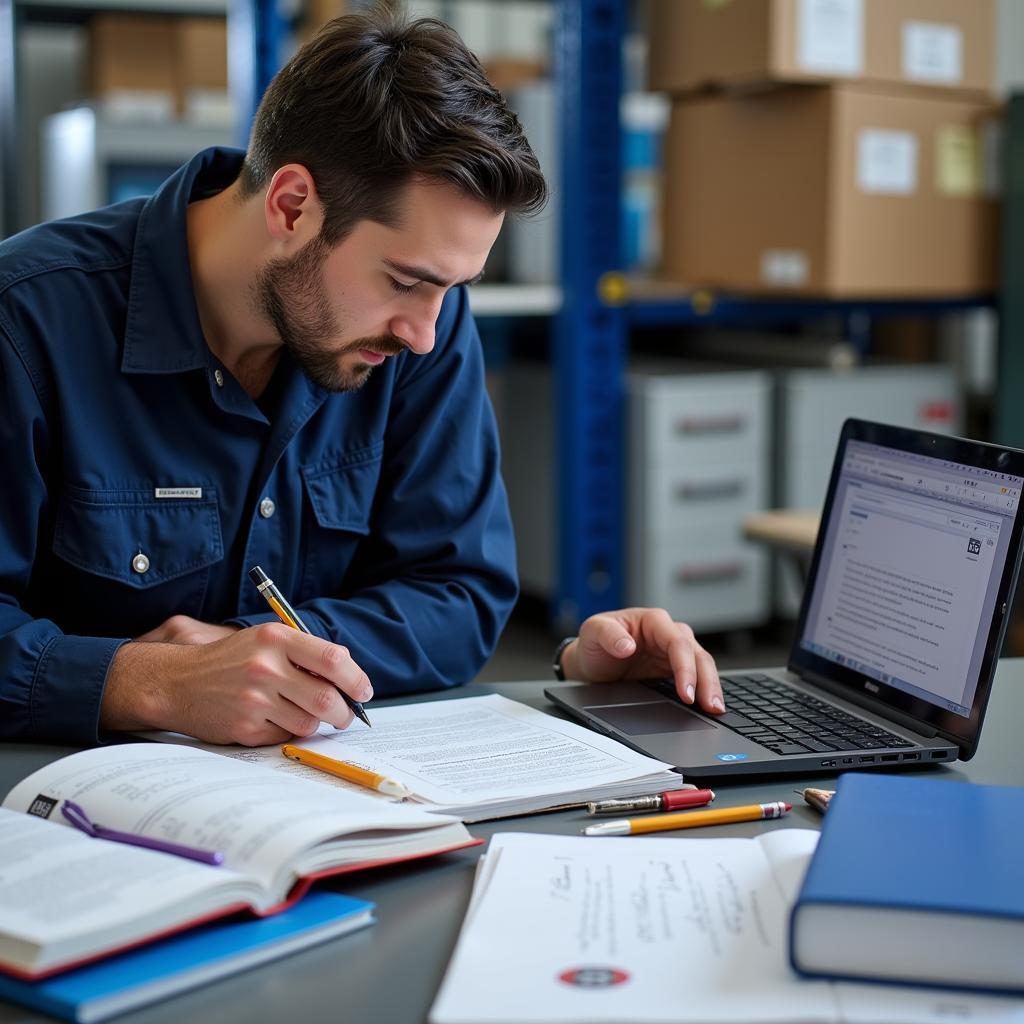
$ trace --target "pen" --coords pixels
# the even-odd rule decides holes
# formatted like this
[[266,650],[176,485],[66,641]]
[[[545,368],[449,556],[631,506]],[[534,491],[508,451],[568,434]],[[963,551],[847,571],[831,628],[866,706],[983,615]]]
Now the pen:
[[109,828],[93,823],[81,806],[71,800],[64,800],[61,807],[62,815],[76,828],[94,838],[100,838],[159,851],[194,860],[213,866],[220,866],[224,860],[223,852],[209,851],[168,841]]
[[598,836],[626,835],[748,821],[781,817],[791,810],[791,804],[779,801],[770,803],[700,811],[683,812],[653,816],[637,819],[626,819],[601,823],[586,827],[582,832],[587,836]]
[[667,791],[659,794],[623,798],[612,798],[587,803],[588,814],[594,815],[620,812],[645,811],[673,811],[690,807],[704,806],[714,801],[715,793],[709,789]]
[[834,790],[826,790],[814,788],[806,788],[806,789],[793,791],[802,795],[806,803],[821,813],[824,814],[828,809],[830,801],[835,792]]
[[[273,582],[258,564],[249,570],[250,578],[272,609],[284,623],[301,632],[311,635],[311,632]],[[369,727],[371,724],[361,704],[338,688],[345,702],[355,715]]]
[[297,762],[376,791],[403,799],[411,795],[411,791],[403,784],[385,776],[351,763],[335,759],[288,743],[281,747],[282,754]]

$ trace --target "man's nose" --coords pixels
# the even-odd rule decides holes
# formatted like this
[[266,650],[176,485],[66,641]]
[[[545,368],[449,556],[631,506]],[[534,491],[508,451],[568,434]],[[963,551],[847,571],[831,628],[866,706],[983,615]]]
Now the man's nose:
[[443,296],[433,301],[425,301],[414,308],[407,309],[392,318],[389,324],[391,334],[406,343],[414,353],[420,355],[429,353],[433,349],[435,341],[435,328]]

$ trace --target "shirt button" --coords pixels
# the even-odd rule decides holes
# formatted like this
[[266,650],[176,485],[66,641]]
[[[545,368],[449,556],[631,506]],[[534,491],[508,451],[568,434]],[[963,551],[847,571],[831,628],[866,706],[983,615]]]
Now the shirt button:
[[222,370],[218,368],[214,370],[214,378],[215,382],[218,387],[223,387],[224,381],[224,375]]
[[150,566],[150,560],[144,553],[140,552],[132,559],[132,570],[141,575],[147,572]]
[[276,506],[273,500],[267,497],[262,499],[259,505],[259,513],[264,519],[268,519],[272,517],[276,510]]

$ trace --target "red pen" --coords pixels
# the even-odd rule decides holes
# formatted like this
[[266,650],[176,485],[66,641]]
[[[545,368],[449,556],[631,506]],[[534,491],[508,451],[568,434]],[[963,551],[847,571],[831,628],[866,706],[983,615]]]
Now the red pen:
[[705,806],[715,800],[715,793],[709,789],[689,789],[669,791],[659,794],[626,798],[609,799],[587,803],[587,810],[590,815],[638,811],[672,811],[688,808]]

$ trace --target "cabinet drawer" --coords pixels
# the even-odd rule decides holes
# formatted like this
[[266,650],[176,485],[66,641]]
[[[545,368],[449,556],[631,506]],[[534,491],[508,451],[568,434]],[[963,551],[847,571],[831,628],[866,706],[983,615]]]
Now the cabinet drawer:
[[769,613],[767,557],[764,551],[745,542],[727,526],[724,530],[710,527],[693,531],[693,536],[677,539],[649,537],[630,575],[630,604],[665,607],[674,618],[686,622],[697,630],[711,630],[755,625],[767,620]]
[[631,528],[657,533],[675,530],[684,530],[690,526],[703,523],[729,523],[740,524],[745,517],[769,505],[767,493],[768,466],[762,461],[725,465],[701,463],[669,467],[644,466],[642,483],[635,488],[631,505]]
[[635,455],[642,451],[649,464],[659,466],[704,463],[728,464],[768,458],[768,386],[756,374],[750,382],[719,383],[726,375],[712,377],[695,377],[683,387],[677,384],[678,377],[669,381],[644,379],[644,384],[632,384],[630,396],[631,450]]

